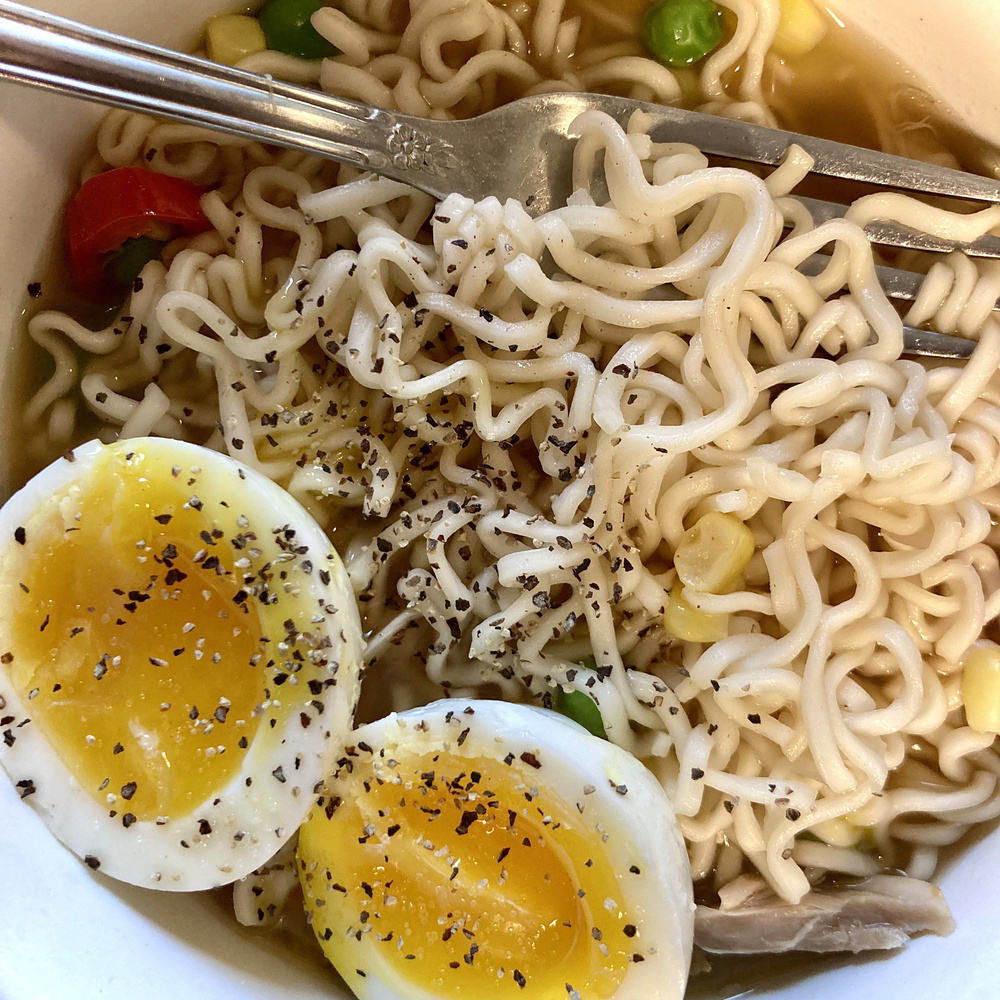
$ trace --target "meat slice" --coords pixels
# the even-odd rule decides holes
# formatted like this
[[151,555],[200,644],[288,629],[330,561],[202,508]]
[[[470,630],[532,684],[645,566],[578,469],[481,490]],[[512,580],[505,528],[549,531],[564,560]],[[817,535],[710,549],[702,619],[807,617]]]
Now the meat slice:
[[809,892],[797,905],[781,900],[761,879],[757,890],[738,893],[738,900],[731,899],[729,908],[712,908],[698,905],[695,918],[695,943],[707,952],[725,954],[782,953],[792,951],[823,952],[854,952],[894,949],[906,945],[912,935],[928,932],[947,937],[956,926],[941,890],[931,883],[903,876],[878,875],[854,886]]

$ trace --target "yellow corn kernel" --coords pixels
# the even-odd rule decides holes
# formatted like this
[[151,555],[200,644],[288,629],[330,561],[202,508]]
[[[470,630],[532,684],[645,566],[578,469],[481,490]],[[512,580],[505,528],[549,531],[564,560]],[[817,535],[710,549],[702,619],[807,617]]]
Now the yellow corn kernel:
[[994,643],[983,641],[972,646],[962,661],[962,682],[961,687],[967,722],[971,728],[987,733],[1000,733],[1000,647]]
[[694,609],[682,596],[683,585],[677,582],[672,589],[663,618],[664,626],[669,633],[678,638],[689,642],[711,643],[727,637],[729,614],[712,614]]
[[869,832],[841,817],[836,818],[811,826],[809,831],[820,840],[831,846],[843,848],[852,848],[858,845]]
[[681,538],[674,555],[674,566],[678,576],[684,585],[704,593],[724,594],[738,583],[756,549],[752,531],[738,518],[732,515],[714,511],[703,516]]
[[781,16],[778,30],[771,47],[778,55],[792,58],[805,55],[818,45],[827,32],[828,22],[816,7],[812,0],[781,0]]
[[206,43],[209,59],[227,65],[235,65],[243,59],[267,48],[264,33],[257,19],[246,15],[234,14],[222,14],[210,18],[206,25]]

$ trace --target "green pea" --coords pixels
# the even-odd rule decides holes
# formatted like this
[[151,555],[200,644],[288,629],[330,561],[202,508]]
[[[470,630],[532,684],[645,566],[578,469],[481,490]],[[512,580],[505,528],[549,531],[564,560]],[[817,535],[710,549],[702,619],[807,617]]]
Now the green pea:
[[705,57],[719,45],[723,34],[723,17],[721,9],[713,0],[661,0],[648,9],[642,24],[642,38],[649,52],[658,60],[672,66],[689,66]]
[[146,236],[127,239],[117,250],[108,254],[104,262],[104,273],[113,284],[121,289],[130,287],[148,262],[159,258],[166,242]]
[[592,697],[581,691],[566,692],[559,686],[555,693],[554,705],[557,711],[582,726],[593,735],[603,739],[607,739],[600,711]]
[[319,59],[335,55],[338,50],[312,27],[310,16],[325,5],[319,0],[269,0],[260,11],[258,18],[269,49],[306,59]]

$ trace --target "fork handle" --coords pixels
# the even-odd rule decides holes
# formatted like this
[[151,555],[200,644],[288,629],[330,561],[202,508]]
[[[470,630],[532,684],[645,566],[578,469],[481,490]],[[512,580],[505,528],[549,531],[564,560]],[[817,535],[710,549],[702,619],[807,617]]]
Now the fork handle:
[[0,0],[0,79],[32,85],[109,105],[193,124],[247,138],[316,154],[425,188],[429,187],[415,159],[421,138],[405,116],[141,42],[41,12],[7,0]]

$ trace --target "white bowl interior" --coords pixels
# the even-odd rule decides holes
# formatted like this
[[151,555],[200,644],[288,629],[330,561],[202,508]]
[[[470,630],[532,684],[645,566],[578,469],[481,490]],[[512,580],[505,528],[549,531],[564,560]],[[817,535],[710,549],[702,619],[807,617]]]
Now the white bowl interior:
[[[22,805],[8,782],[0,781],[0,855],[4,860],[4,900],[0,910],[0,994],[7,1000],[36,1000],[43,997],[137,997],[168,1000],[194,992],[221,1000],[280,996],[288,1000],[350,996],[329,969],[272,936],[245,930],[223,915],[225,900],[214,896],[145,892],[90,873],[52,839],[34,813]],[[21,326],[29,301],[25,287],[44,273],[59,234],[63,206],[99,113],[92,105],[0,84],[0,347],[0,425],[7,429],[0,454],[0,494],[7,496],[18,443],[11,414],[21,398],[18,369],[25,354]],[[949,987],[965,998],[996,998],[996,929],[1000,915],[1000,866],[996,865],[997,835],[988,835],[962,853],[940,880],[959,925],[951,939],[925,938],[887,959],[823,962],[824,974],[766,990],[770,997],[830,1000],[852,993],[894,1000],[939,1000]],[[966,125],[1000,144],[1000,61],[996,57],[996,40],[1000,38],[1000,5],[993,0],[879,0],[827,0],[827,6],[846,21],[864,25],[896,56],[928,81],[929,88]],[[218,0],[176,0],[166,5],[142,0],[48,0],[38,6],[103,27],[182,48],[191,44],[204,17],[228,5]],[[765,987],[757,972],[745,984]]]

